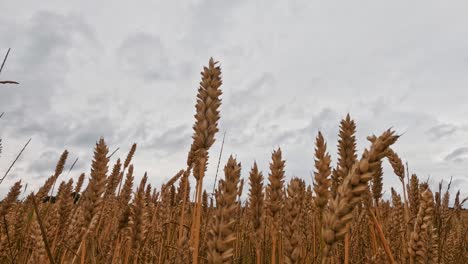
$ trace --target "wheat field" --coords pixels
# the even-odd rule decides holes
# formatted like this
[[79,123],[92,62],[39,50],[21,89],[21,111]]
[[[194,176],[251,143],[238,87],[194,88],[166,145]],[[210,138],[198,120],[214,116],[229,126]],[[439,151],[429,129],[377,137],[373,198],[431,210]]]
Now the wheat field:
[[[210,159],[208,153],[217,136],[220,115],[222,78],[219,64],[211,59],[201,73],[201,80],[196,100],[192,142],[187,157],[170,180],[157,188],[148,183],[147,174],[138,182],[134,182],[132,159],[138,148],[134,143],[127,156],[110,165],[108,147],[103,137],[96,143],[90,171],[65,180],[62,173],[69,152],[65,150],[58,161],[54,172],[39,189],[25,195],[21,195],[26,178],[15,183],[0,203],[0,263],[211,263],[281,263],[468,263],[468,212],[462,209],[465,200],[458,191],[455,197],[450,197],[449,187],[430,190],[428,183],[408,171],[398,154],[392,148],[401,135],[390,129],[381,134],[367,136],[368,146],[362,154],[356,151],[356,123],[349,114],[340,121],[337,146],[338,160],[333,164],[329,153],[335,150],[320,132],[316,135],[315,152],[308,166],[314,169],[313,184],[308,186],[303,179],[294,177],[287,182],[285,168],[287,161],[280,148],[272,150],[269,171],[259,171],[256,163],[241,165],[232,155],[224,166],[215,193],[211,196],[203,186],[208,162],[216,162],[216,157]],[[390,201],[383,199],[383,177],[394,177],[401,182],[402,192],[398,193],[392,188]],[[383,175],[382,163],[390,163],[394,175]],[[241,179],[241,170],[250,172],[248,179]],[[51,196],[52,191],[57,185],[57,196]],[[241,199],[242,193],[249,193],[246,200]],[[190,186],[191,176],[195,181],[195,186]]]

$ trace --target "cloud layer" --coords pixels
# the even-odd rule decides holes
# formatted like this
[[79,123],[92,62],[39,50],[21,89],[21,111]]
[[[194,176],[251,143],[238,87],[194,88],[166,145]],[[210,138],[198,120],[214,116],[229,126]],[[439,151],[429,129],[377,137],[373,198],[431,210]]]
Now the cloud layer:
[[[222,165],[232,152],[242,162],[244,178],[255,160],[266,173],[273,148],[283,148],[288,176],[301,176],[310,184],[313,165],[314,138],[319,130],[324,134],[334,161],[339,121],[349,112],[358,124],[358,148],[361,152],[367,145],[366,135],[378,134],[391,127],[404,134],[395,147],[400,156],[409,163],[410,170],[435,186],[439,181],[453,179],[452,190],[461,189],[463,197],[468,195],[468,129],[466,104],[468,79],[468,31],[467,2],[458,0],[448,4],[437,1],[394,1],[385,4],[369,1],[362,5],[314,1],[207,1],[169,1],[163,4],[148,1],[138,5],[129,5],[124,1],[113,1],[111,11],[106,5],[85,0],[78,5],[46,0],[40,9],[20,0],[5,3],[0,20],[1,52],[13,48],[1,77],[19,81],[21,85],[0,87],[0,102],[5,115],[0,121],[4,148],[0,164],[5,170],[26,141],[32,137],[31,144],[6,181],[0,187],[0,196],[4,195],[11,184],[20,177],[32,189],[37,188],[52,171],[63,149],[70,150],[69,166],[77,156],[79,160],[69,176],[76,177],[82,172],[88,173],[95,142],[103,135],[112,150],[121,148],[113,158],[125,156],[133,141],[139,145],[134,161],[138,179],[147,170],[153,186],[158,186],[184,166],[191,139],[195,97],[202,67],[211,56],[220,61],[223,73],[223,104],[221,108],[220,133],[212,151],[206,186],[212,186],[223,131],[226,135]],[[387,193],[390,187],[401,188],[387,164],[384,182]]]

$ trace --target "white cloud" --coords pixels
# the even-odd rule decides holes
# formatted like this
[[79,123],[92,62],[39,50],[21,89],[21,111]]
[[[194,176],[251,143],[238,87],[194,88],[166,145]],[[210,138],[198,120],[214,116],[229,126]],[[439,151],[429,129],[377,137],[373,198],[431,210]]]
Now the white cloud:
[[[57,1],[44,1],[40,10],[22,1],[9,1],[3,9],[0,27],[3,49],[13,47],[3,75],[20,82],[21,86],[1,87],[0,101],[6,114],[1,121],[5,149],[0,164],[5,169],[26,139],[34,137],[31,146],[13,173],[24,174],[37,163],[49,164],[43,153],[60,153],[65,147],[86,166],[78,168],[88,173],[93,145],[99,136],[105,136],[111,148],[122,147],[117,155],[124,157],[129,146],[135,141],[140,145],[135,157],[136,173],[141,176],[147,169],[153,186],[157,186],[184,166],[190,139],[196,93],[202,67],[211,56],[220,61],[223,73],[223,101],[218,139],[212,150],[207,181],[213,180],[222,132],[227,131],[223,164],[231,152],[235,153],[244,166],[243,175],[247,174],[255,158],[266,175],[271,151],[281,145],[287,162],[287,175],[303,176],[310,183],[309,171],[313,170],[314,137],[319,129],[325,134],[332,157],[336,160],[336,137],[340,119],[349,112],[358,124],[358,146],[360,151],[367,146],[366,135],[379,133],[391,126],[404,134],[395,146],[400,156],[409,162],[411,170],[424,178],[430,175],[434,185],[453,176],[455,185],[466,197],[468,165],[459,154],[455,159],[449,158],[468,147],[466,115],[468,52],[467,1],[454,1],[449,4],[438,1],[401,1],[388,2],[340,3],[317,1],[218,1],[214,4],[208,1],[145,2],[135,6],[123,1],[112,2],[112,11],[103,3],[81,0],[79,4]],[[398,181],[386,166],[385,188],[399,187]],[[22,177],[37,188],[36,173]],[[0,186],[0,194],[4,193],[11,180]]]

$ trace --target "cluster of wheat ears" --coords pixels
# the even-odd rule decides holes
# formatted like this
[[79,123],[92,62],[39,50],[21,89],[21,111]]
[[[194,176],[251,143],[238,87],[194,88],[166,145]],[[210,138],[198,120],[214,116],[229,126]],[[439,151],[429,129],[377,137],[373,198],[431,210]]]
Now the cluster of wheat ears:
[[[65,149],[58,162],[55,171],[37,191],[26,196],[21,194],[22,182],[16,181],[0,204],[0,263],[269,263],[467,263],[468,259],[468,229],[462,215],[464,199],[457,193],[453,206],[449,206],[449,187],[443,192],[441,183],[435,192],[414,174],[410,175],[399,156],[390,147],[400,138],[393,130],[387,130],[379,136],[368,136],[369,146],[359,158],[356,152],[356,123],[347,115],[340,123],[337,164],[333,167],[324,138],[320,132],[316,135],[315,157],[311,157],[310,166],[315,168],[313,185],[308,186],[298,177],[285,182],[285,162],[280,148],[273,150],[266,184],[263,174],[254,162],[250,169],[248,181],[248,199],[241,201],[244,181],[241,177],[241,164],[231,155],[224,167],[224,177],[219,181],[215,193],[210,196],[203,187],[211,147],[217,134],[222,80],[220,66],[212,58],[203,70],[197,97],[193,139],[185,166],[159,188],[152,188],[146,173],[135,189],[132,159],[137,148],[135,143],[122,163],[119,158],[114,165],[109,164],[109,150],[103,138],[96,143],[90,174],[81,174],[74,183],[74,179],[60,179],[68,153]],[[382,199],[382,162],[389,162],[395,174],[387,177],[397,177],[402,185],[402,195],[391,189],[391,201]],[[50,196],[56,183],[58,187],[56,196]],[[195,186],[190,186],[190,177],[194,177]],[[87,186],[82,186],[86,176],[89,180]]]

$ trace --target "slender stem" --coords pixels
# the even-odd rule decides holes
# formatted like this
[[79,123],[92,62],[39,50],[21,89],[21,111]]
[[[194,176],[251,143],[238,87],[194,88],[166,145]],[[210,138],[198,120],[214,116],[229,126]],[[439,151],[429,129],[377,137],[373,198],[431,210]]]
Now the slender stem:
[[399,179],[401,180],[402,185],[403,189],[404,205],[404,213],[405,221],[408,222],[409,218],[409,213],[408,202],[406,189],[405,185],[404,178]]
[[373,255],[377,254],[377,242],[376,238],[375,231],[374,227],[370,226],[369,227],[370,231],[372,240],[372,245]]
[[380,225],[376,217],[373,212],[369,210],[369,212],[372,217],[372,219],[377,230],[381,241],[387,256],[391,264],[396,264],[387,241]]
[[256,251],[256,264],[261,264],[261,253],[260,248],[257,248]]
[[86,240],[83,240],[82,244],[83,246],[81,252],[82,250],[81,258],[81,262],[79,263],[83,264],[85,263],[86,247]]
[[77,161],[78,161],[78,156],[72,164],[68,171],[66,176],[68,176],[71,171],[74,167]]
[[12,168],[23,152],[26,148],[29,143],[30,143],[31,139],[32,138],[30,138],[19,153],[8,169],[5,174],[0,180],[0,184],[1,184],[8,174]]
[[193,233],[194,234],[193,239],[194,237],[193,246],[193,263],[196,264],[198,263],[199,241],[200,229],[201,209],[202,189],[203,179],[205,171],[205,164],[206,160],[203,158],[202,160],[201,158],[200,171],[200,178],[198,182],[197,180],[197,194],[195,206],[196,206],[195,215],[195,223]]
[[271,258],[271,262],[272,264],[276,264],[276,237],[273,237],[272,240],[272,247]]
[[46,251],[48,255],[50,263],[53,264],[55,263],[49,245],[46,235],[41,218],[37,207],[34,194],[32,196],[32,200],[34,209],[40,229],[43,241],[44,242]]
[[179,225],[179,229],[178,246],[182,243],[183,236],[183,232],[184,232],[182,227],[184,223],[185,213],[186,200],[188,189],[188,177],[190,173],[190,167],[184,172],[183,179],[185,178],[183,195],[182,199],[183,199],[181,211],[180,221]]
[[106,158],[110,158],[121,148],[118,147]]
[[223,151],[224,144],[226,133],[225,131],[224,133],[222,143],[219,156],[218,158],[218,162],[216,172],[214,181],[213,186],[212,194],[216,193],[215,192],[215,189],[217,181],[218,173],[220,165],[222,153]]
[[4,66],[10,52],[11,48],[9,48],[5,56],[0,68],[0,74],[2,71]]
[[[312,248],[312,256],[314,260],[316,257],[316,234],[317,228],[316,223],[316,219],[314,216],[312,220],[313,222],[313,226],[312,233],[313,231]],[[323,241],[322,237],[321,226],[321,222],[319,225],[320,231],[319,230],[320,234],[319,240]],[[320,247],[319,251],[321,252],[322,248],[322,246],[320,242]],[[322,212],[320,212],[320,220],[322,217]]]
[[344,244],[344,264],[349,264],[349,245],[350,243],[349,228],[348,231],[345,235]]
[[282,244],[283,240],[282,233],[280,233],[279,238],[280,238],[279,241],[278,249],[279,253],[278,254],[279,260],[279,264],[283,264],[284,263],[283,246],[283,242]]

